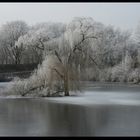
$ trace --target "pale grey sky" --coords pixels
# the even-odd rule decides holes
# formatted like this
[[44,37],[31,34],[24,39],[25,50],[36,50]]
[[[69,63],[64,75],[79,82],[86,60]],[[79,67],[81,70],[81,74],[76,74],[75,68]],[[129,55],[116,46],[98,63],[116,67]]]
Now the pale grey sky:
[[8,21],[19,20],[23,20],[29,24],[34,24],[40,22],[46,22],[50,21],[55,22],[69,22],[73,17],[82,16],[87,17],[91,17],[95,20],[103,23],[107,25],[110,24],[116,26],[114,27],[119,27],[123,29],[130,29],[135,28],[140,20],[140,3],[0,3],[0,25],[3,24]]

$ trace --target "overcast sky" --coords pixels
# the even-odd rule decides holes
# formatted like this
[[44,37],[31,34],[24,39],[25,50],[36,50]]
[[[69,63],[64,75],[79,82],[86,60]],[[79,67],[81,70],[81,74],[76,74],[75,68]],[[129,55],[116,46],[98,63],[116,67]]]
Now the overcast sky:
[[18,20],[22,20],[26,21],[29,25],[34,24],[40,22],[46,22],[50,21],[55,22],[69,22],[73,17],[82,16],[87,17],[91,17],[95,20],[103,23],[107,25],[110,24],[116,26],[114,27],[119,27],[123,29],[131,29],[135,28],[140,20],[140,3],[0,3],[0,25],[5,23],[8,21]]

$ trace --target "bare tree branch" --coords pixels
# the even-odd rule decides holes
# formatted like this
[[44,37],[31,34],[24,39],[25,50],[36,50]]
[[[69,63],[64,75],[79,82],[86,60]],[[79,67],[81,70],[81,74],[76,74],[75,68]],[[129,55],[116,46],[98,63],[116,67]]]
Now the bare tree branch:
[[63,80],[64,76],[65,75],[63,75],[55,68],[52,69],[55,70],[55,71]]
[[59,55],[55,49],[55,54],[60,62],[63,64],[61,59]]

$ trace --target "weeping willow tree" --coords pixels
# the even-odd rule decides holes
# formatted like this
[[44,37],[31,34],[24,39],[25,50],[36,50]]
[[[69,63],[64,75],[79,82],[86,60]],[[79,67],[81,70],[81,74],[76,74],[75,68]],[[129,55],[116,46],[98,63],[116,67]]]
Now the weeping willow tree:
[[[65,94],[63,95],[68,96],[70,95],[69,91],[76,90],[80,90],[80,79],[81,69],[83,69],[85,68],[83,64],[88,62],[87,61],[87,60],[91,59],[94,63],[94,59],[86,52],[89,50],[89,44],[90,40],[95,39],[97,39],[97,36],[94,31],[94,27],[93,20],[89,18],[76,18],[71,22],[67,28],[67,30],[61,37],[54,41],[54,40],[50,42],[49,46],[55,46],[51,51],[52,56],[53,54],[53,59],[55,60],[55,64],[51,64],[51,75],[55,74],[54,73],[58,75],[57,81],[61,81],[62,85],[62,90],[63,90]],[[52,80],[54,79],[52,77],[51,82],[56,81],[56,79]],[[48,49],[47,52],[49,53]]]

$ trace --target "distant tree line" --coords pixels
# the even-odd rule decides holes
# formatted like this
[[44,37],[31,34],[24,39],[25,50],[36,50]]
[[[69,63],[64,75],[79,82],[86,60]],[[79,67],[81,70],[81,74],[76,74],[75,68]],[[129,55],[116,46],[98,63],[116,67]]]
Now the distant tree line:
[[1,27],[0,30],[0,64],[23,64],[40,63],[42,62],[43,52],[45,48],[45,43],[50,40],[54,38],[59,37],[65,30],[65,25],[64,25],[61,23],[42,23],[32,26],[26,25],[28,24],[23,21],[11,21],[13,22],[8,22]]

